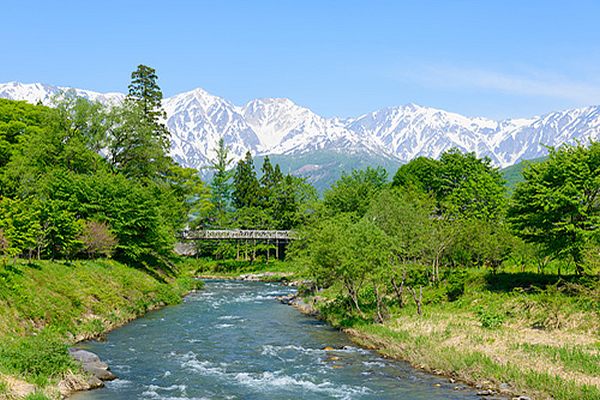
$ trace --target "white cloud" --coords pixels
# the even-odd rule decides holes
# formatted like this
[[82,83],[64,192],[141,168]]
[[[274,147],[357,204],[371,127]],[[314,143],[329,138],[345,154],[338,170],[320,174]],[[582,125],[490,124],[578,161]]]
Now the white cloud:
[[402,79],[409,79],[434,88],[445,89],[480,90],[497,91],[509,94],[536,96],[546,96],[579,102],[583,104],[600,104],[600,84],[596,82],[581,82],[553,74],[536,71],[527,71],[523,73],[508,74],[501,72],[480,69],[434,66],[414,68],[409,71],[405,70],[401,72]]

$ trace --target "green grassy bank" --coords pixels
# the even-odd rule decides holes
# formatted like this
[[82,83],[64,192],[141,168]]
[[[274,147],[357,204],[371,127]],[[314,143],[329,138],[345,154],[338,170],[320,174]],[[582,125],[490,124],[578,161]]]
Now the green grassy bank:
[[182,263],[178,272],[165,277],[154,272],[153,276],[115,261],[109,260],[60,262],[39,261],[11,263],[7,262],[0,263],[0,399],[18,399],[17,387],[27,382],[36,386],[36,394],[29,395],[28,399],[59,398],[58,385],[64,377],[82,375],[67,354],[67,345],[86,339],[96,337],[158,307],[179,303],[183,294],[196,288],[197,283]]
[[510,396],[524,395],[536,400],[591,400],[600,398],[600,287],[598,277],[543,275],[514,272],[493,274],[483,270],[471,270],[454,277],[448,276],[438,285],[423,287],[422,315],[418,314],[415,299],[405,291],[401,309],[396,297],[385,297],[382,306],[386,321],[376,323],[376,307],[372,288],[365,286],[360,294],[361,308],[365,316],[360,315],[339,287],[333,286],[313,297],[323,319],[349,333],[359,344],[376,349],[389,356],[408,361],[415,367],[463,381],[482,388],[496,390]]

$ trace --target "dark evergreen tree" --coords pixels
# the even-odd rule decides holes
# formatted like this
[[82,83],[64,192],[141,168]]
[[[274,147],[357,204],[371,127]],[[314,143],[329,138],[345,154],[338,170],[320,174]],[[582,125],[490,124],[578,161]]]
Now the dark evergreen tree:
[[251,153],[248,151],[244,159],[238,162],[234,176],[233,187],[234,188],[232,196],[233,206],[237,209],[248,207],[254,207],[258,206],[260,201],[259,192],[259,182],[255,171]]
[[162,108],[162,93],[160,87],[156,84],[157,76],[155,70],[142,64],[141,63],[131,75],[131,83],[128,87],[128,93],[127,100],[132,101],[140,105],[144,115],[157,125],[161,125],[161,119],[166,118],[166,114]]
[[261,206],[270,214],[274,213],[272,209],[276,206],[276,196],[278,187],[282,182],[283,178],[278,164],[277,163],[274,169],[273,167],[268,156],[264,160],[261,170],[263,174],[259,181],[260,185],[260,200]]
[[130,177],[138,178],[142,177],[154,179],[165,174],[172,162],[167,155],[170,147],[170,135],[168,130],[161,120],[165,118],[165,114],[161,107],[162,94],[156,82],[157,78],[154,69],[141,65],[132,74],[132,82],[129,86],[129,94],[121,107],[115,107],[112,112],[113,126],[109,148],[109,158],[114,168]]

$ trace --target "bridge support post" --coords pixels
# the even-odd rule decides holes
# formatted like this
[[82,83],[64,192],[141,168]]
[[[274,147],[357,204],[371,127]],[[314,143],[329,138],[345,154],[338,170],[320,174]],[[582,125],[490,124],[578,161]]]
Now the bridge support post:
[[267,245],[266,247],[267,253],[267,264],[270,260],[270,241],[268,240],[266,241]]
[[280,240],[276,239],[276,260],[279,260],[279,241]]

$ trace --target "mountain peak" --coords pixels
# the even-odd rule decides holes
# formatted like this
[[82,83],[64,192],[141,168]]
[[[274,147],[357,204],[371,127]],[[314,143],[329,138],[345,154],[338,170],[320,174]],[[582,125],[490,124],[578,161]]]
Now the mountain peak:
[[[495,166],[508,166],[521,159],[530,159],[545,155],[546,149],[541,144],[553,146],[580,141],[585,143],[600,136],[600,106],[548,113],[542,117],[497,121],[479,117],[471,117],[410,103],[401,106],[384,108],[354,119],[324,118],[286,98],[263,98],[254,100],[241,107],[237,107],[227,100],[213,95],[199,88],[164,99],[163,106],[168,115],[167,124],[172,133],[172,156],[184,166],[199,168],[207,164],[219,139],[223,138],[231,150],[230,155],[239,160],[248,150],[255,154],[280,154],[291,155],[331,149],[350,152],[362,151],[405,162],[419,156],[438,157],[444,151],[455,146],[464,151],[473,152],[479,157],[489,156]],[[50,98],[65,88],[40,83],[28,84],[11,82],[0,85],[0,97],[34,103],[41,100],[48,103]],[[122,99],[126,95],[113,93],[104,94],[85,90],[76,90],[77,94],[89,99],[105,102]]]

